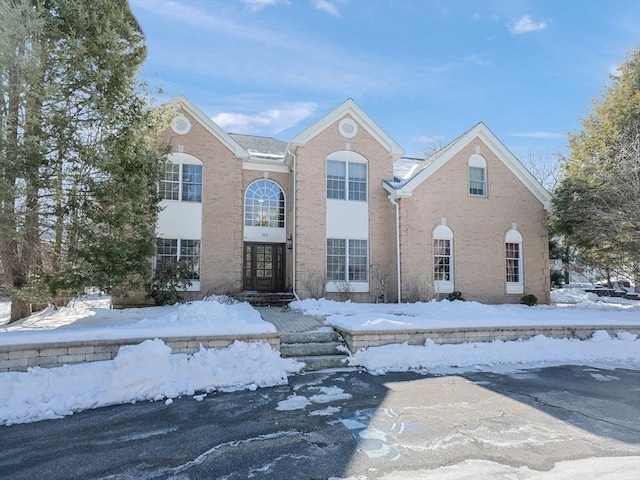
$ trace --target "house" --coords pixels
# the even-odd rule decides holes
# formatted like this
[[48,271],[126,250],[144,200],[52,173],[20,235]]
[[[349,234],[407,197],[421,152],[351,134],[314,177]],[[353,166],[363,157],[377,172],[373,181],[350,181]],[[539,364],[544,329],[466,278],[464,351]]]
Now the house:
[[[184,297],[197,298],[216,293],[231,293],[243,291],[293,292],[300,297],[350,298],[356,301],[411,301],[443,298],[457,290],[467,299],[490,303],[518,303],[523,294],[535,294],[541,303],[549,303],[549,277],[547,217],[550,195],[482,122],[424,161],[403,157],[403,149],[350,98],[287,142],[270,138],[226,133],[183,95],[173,100],[179,108],[170,128],[162,135],[173,147],[160,185],[161,205],[157,228],[158,246],[155,264],[171,259],[190,263],[193,284]],[[135,296],[117,301],[122,305],[136,302]]]

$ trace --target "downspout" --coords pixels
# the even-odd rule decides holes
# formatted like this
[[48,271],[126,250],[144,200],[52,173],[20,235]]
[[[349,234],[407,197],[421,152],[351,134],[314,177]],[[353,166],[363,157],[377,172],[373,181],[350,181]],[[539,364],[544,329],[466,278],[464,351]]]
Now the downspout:
[[396,215],[396,252],[397,274],[397,303],[400,304],[401,302],[401,266],[400,243],[400,216],[399,203],[397,202],[398,194],[391,194],[388,198],[393,205],[395,205]]
[[292,156],[293,175],[292,182],[292,264],[292,292],[297,301],[301,300],[296,292],[296,270],[297,266],[296,259],[297,240],[296,231],[296,226],[297,212],[296,208],[297,186],[297,179],[296,175],[297,171],[297,157],[287,146],[287,153]]

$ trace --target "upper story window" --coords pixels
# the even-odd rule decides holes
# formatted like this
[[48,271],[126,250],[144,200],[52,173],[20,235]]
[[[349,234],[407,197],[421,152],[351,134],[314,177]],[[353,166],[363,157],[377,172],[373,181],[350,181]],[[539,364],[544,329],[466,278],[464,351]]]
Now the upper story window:
[[486,161],[480,154],[474,154],[469,158],[468,165],[469,194],[473,196],[480,196],[487,197],[487,188]]
[[244,218],[245,226],[268,227],[274,227],[285,228],[285,202],[284,193],[279,185],[271,180],[265,179],[261,179],[250,184],[245,193],[245,213]]
[[363,161],[347,161],[331,159],[327,161],[327,198],[354,201],[367,201],[367,164]]
[[159,195],[161,200],[169,200],[202,203],[202,165],[200,161],[188,154],[174,153],[165,161],[161,174],[159,186]]

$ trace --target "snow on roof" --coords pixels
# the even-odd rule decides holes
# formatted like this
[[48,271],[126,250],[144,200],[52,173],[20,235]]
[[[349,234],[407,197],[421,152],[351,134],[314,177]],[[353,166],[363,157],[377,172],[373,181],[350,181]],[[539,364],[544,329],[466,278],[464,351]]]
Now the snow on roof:
[[395,162],[393,166],[393,174],[395,178],[403,180],[409,179],[414,173],[417,170],[419,165],[424,161],[424,159],[408,157],[402,157]]
[[265,159],[282,160],[286,152],[287,142],[282,141],[274,138],[241,134],[228,134],[232,138],[253,156]]

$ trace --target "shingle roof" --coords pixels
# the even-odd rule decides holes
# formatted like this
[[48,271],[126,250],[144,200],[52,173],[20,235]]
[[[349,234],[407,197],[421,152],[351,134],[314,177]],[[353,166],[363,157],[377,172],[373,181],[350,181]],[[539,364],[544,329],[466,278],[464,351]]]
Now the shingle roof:
[[257,157],[277,159],[278,158],[283,158],[286,152],[287,142],[282,141],[274,138],[241,134],[229,134],[233,139],[252,155]]

